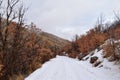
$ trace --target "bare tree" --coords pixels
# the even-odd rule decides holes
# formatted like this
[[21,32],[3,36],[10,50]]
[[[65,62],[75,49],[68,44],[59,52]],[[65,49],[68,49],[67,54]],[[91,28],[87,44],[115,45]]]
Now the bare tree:
[[[2,77],[0,77],[0,80],[9,80],[8,77],[12,75],[13,73],[14,75],[15,69],[14,71],[15,66],[16,65],[14,65],[17,59],[15,58],[18,58],[18,55],[16,54],[19,47],[18,47],[20,39],[21,39],[21,31],[24,21],[24,15],[26,11],[27,10],[23,7],[25,6],[21,4],[21,0],[8,0],[6,1],[0,0],[0,6],[1,10],[0,15],[0,46],[1,50],[0,55],[0,59],[2,63],[4,66],[3,71],[4,73]],[[14,27],[14,32],[12,32],[14,37],[13,37],[11,41],[10,40],[10,34],[8,30],[10,26],[15,20],[16,22],[15,26],[14,24],[15,29]],[[5,5],[3,4],[6,3]]]
[[119,12],[115,13],[117,12],[113,11],[116,19],[116,21],[120,23],[120,18],[119,14],[120,14]]

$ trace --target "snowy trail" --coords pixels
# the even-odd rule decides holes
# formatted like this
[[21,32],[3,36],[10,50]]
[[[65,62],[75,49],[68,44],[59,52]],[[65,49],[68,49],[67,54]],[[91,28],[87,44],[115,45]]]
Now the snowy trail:
[[[109,70],[105,70],[101,68],[102,69],[97,68],[99,69],[94,68],[89,64],[86,63],[88,62],[81,62],[74,59],[73,59],[66,57],[60,56],[55,57],[57,58],[52,59],[48,62],[43,65],[42,68],[38,69],[25,79],[26,80],[119,80],[120,76],[118,76],[117,75],[120,75],[119,73],[115,76],[117,76],[118,77],[111,77],[111,78],[109,77],[113,75],[113,73],[109,74],[111,71]],[[106,73],[108,74],[106,77]]]

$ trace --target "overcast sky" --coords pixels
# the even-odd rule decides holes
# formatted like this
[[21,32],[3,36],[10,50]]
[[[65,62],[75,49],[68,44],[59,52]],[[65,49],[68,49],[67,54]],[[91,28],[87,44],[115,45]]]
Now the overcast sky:
[[93,28],[96,22],[98,17],[102,14],[103,15],[105,20],[109,19],[112,20],[114,16],[114,11],[118,12],[120,9],[120,0],[24,0],[26,4],[29,8],[27,13],[26,22],[33,22],[40,28],[44,31],[54,34],[63,38],[71,40],[75,34],[81,35],[82,34],[83,34],[90,29]]

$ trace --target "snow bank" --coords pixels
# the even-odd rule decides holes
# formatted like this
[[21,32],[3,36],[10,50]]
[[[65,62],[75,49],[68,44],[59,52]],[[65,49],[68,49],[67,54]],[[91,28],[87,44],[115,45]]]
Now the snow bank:
[[94,55],[92,56],[98,56],[100,60],[104,61],[100,64],[104,66],[100,68],[101,67],[92,67],[92,64],[89,63],[90,57],[88,60],[84,61],[79,61],[75,59],[73,59],[63,56],[57,56],[56,58],[52,59],[48,62],[45,63],[42,67],[43,68],[38,69],[26,78],[25,80],[120,80],[120,68],[119,66],[114,64],[114,62],[109,62],[105,59],[103,59],[101,53],[102,55],[102,50],[97,52],[97,50],[96,50]]

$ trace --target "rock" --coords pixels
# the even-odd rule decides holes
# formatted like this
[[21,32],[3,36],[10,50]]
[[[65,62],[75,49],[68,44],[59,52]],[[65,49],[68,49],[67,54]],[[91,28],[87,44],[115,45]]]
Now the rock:
[[93,63],[93,67],[97,67],[100,63],[101,65],[101,61],[96,61]]
[[99,59],[97,58],[99,57],[95,56],[90,58],[90,63],[92,64]]

